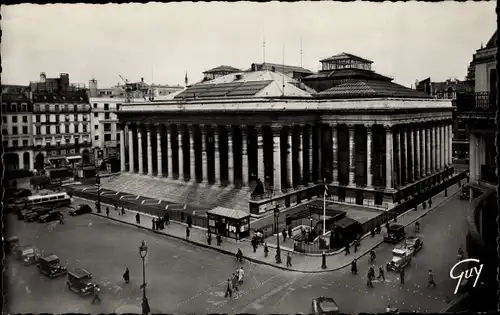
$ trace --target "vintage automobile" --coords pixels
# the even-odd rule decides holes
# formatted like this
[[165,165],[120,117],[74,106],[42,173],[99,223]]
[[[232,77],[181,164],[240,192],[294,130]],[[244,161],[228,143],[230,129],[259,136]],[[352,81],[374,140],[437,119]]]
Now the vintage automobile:
[[19,238],[16,236],[11,236],[4,239],[3,240],[5,252],[8,254],[14,252],[14,251],[19,245]]
[[404,249],[396,248],[392,250],[393,256],[391,260],[391,261],[386,264],[386,270],[389,271],[393,271],[398,272],[400,271],[410,264],[411,262],[412,253],[407,249],[403,248]]
[[16,213],[21,210],[25,208],[26,208],[26,197],[23,197],[23,198],[15,200],[12,201],[6,204],[6,209],[8,213]]
[[59,258],[55,255],[53,254],[45,256],[39,257],[38,264],[39,271],[43,274],[51,278],[54,278],[59,276],[64,275],[68,272],[66,267],[61,265]]
[[17,260],[21,261],[25,266],[31,265],[37,262],[39,257],[40,257],[40,253],[38,249],[35,247],[31,245],[24,245],[16,248],[14,252],[15,252],[15,256]]
[[49,213],[50,213],[51,209],[52,208],[45,208],[39,207],[41,208],[33,208],[32,211],[28,212],[24,215],[24,221],[27,222],[31,222],[38,221],[40,217]]
[[389,226],[387,234],[384,237],[384,242],[393,243],[398,243],[405,238],[406,234],[405,233],[404,226],[397,224],[393,224]]
[[76,209],[73,209],[69,210],[69,214],[72,216],[80,215],[83,214],[88,213],[92,213],[92,209],[89,205],[83,204],[79,204]]
[[405,239],[404,243],[400,244],[395,248],[401,247],[405,248],[413,255],[414,255],[420,250],[423,248],[423,242],[420,238],[416,236],[412,236]]
[[28,208],[19,208],[17,209],[16,210],[16,215],[17,213],[18,220],[24,220],[25,216],[30,213],[34,211],[33,210]]
[[85,296],[91,294],[96,284],[91,282],[92,274],[86,270],[78,268],[73,271],[68,273],[68,277],[67,284],[68,288],[78,294]]
[[312,305],[313,313],[319,315],[337,314],[339,313],[339,309],[337,304],[333,298],[332,298],[321,296],[322,297],[314,298],[312,301]]
[[38,222],[42,223],[49,222],[53,221],[58,220],[63,217],[63,214],[59,211],[51,211],[39,217]]

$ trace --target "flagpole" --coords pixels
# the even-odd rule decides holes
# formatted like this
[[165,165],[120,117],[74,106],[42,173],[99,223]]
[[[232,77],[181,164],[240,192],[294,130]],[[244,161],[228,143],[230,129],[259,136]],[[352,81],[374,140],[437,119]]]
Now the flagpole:
[[[325,235],[326,231],[326,190],[323,195],[324,195],[324,200],[323,207],[324,205],[323,214],[323,235]],[[325,190],[326,188],[326,179],[324,179],[324,180]]]

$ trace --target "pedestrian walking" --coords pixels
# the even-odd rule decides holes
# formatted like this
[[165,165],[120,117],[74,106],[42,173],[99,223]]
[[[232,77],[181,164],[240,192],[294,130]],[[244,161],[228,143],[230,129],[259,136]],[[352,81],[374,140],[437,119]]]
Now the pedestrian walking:
[[376,230],[376,234],[380,234],[381,233],[381,229],[380,225],[377,225],[376,228],[375,232]]
[[373,280],[375,277],[375,272],[373,266],[369,267],[369,274],[371,279]]
[[115,211],[118,212],[119,211],[118,208],[118,204],[119,203],[115,202],[114,207],[115,207]]
[[253,248],[253,252],[255,253],[257,249],[257,240],[255,236],[254,236],[251,241],[251,244]]
[[207,237],[207,242],[209,246],[211,245],[212,237],[210,232],[209,230]]
[[283,242],[287,241],[286,240],[286,229],[283,229],[282,234],[283,238]]
[[125,211],[124,206],[122,206],[121,211],[121,215],[125,215]]
[[354,252],[357,252],[359,245],[360,245],[358,240],[356,238],[356,241],[355,239],[353,243],[354,247]]
[[428,204],[429,202],[429,208],[433,207],[432,206],[432,199],[429,199]]
[[350,246],[348,242],[345,247],[345,255],[349,255],[350,254],[350,250],[349,246]]
[[237,273],[233,273],[231,280],[233,282],[231,283],[233,288],[235,292],[238,291],[239,291],[238,284],[238,275]]
[[140,217],[139,213],[136,213],[136,217],[135,215],[136,219],[136,223],[139,224],[140,224]]
[[292,259],[289,252],[288,254],[287,252],[287,263],[286,261],[287,267],[292,267]]
[[109,218],[109,214],[110,212],[109,207],[106,207],[106,214]]
[[130,276],[128,267],[126,267],[126,269],[123,275],[123,278],[126,284],[128,284],[130,279]]
[[375,237],[375,229],[372,227],[370,231],[370,235],[373,237]]
[[152,230],[154,231],[156,227],[156,221],[154,217],[152,220]]
[[403,285],[404,285],[405,275],[404,268],[401,268],[400,273],[400,284]]
[[166,220],[165,221],[168,226],[169,224],[169,219],[170,221],[169,214],[167,213],[165,214]]
[[427,203],[424,201],[422,204],[423,209],[425,210],[427,207]]
[[390,222],[386,222],[385,226],[387,233],[389,230],[390,224],[388,223]]
[[222,242],[222,238],[220,234],[217,234],[216,238],[217,242],[217,246],[221,246]]
[[189,227],[186,227],[186,239],[189,239],[190,234],[190,230]]
[[377,278],[378,279],[382,278],[382,281],[385,281],[385,276],[384,271],[382,266],[380,266],[379,269],[379,274]]
[[352,274],[357,275],[357,261],[355,258],[351,263],[351,272]]
[[394,222],[397,222],[397,214],[398,213],[394,212],[393,217]]
[[431,269],[429,269],[428,280],[427,288],[431,287],[429,286],[436,287],[436,283],[435,283],[433,274]]
[[288,236],[291,240],[293,236],[293,231],[291,226],[289,226],[288,229]]
[[264,245],[264,257],[268,257],[269,250],[268,248],[267,241]]
[[100,289],[99,289],[98,285],[96,285],[93,290],[93,299],[91,303],[92,304],[93,304],[97,301],[101,302],[101,300],[99,294]]
[[372,288],[373,288],[372,278],[370,272],[368,272],[367,277],[367,287]]
[[226,299],[228,296],[231,300],[232,296],[232,281],[231,279],[227,279],[227,285],[225,295]]

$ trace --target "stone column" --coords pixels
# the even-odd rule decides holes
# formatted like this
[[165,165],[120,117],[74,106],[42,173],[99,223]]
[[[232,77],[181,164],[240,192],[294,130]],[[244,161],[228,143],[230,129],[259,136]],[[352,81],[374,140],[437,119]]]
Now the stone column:
[[194,140],[195,134],[194,129],[194,125],[191,125],[188,130],[189,134],[189,138],[190,158],[190,173],[189,177],[191,182],[195,182],[196,180],[196,176],[195,167],[196,163],[195,154]]
[[333,171],[332,170],[333,180],[333,185],[339,185],[338,176],[338,125],[336,124],[331,124],[332,130],[332,165],[333,163],[332,167]]
[[138,163],[139,173],[140,175],[144,175],[143,156],[142,136],[142,131],[140,127],[138,126],[137,132],[138,144]]
[[153,174],[152,152],[151,137],[151,126],[148,126],[147,129],[147,150],[148,172],[148,176],[152,176]]
[[409,183],[408,160],[408,143],[407,139],[406,126],[403,126],[403,127],[402,131],[401,129],[403,140],[404,149],[405,151],[401,153],[404,154],[405,157],[404,162],[402,166],[405,170],[405,175],[404,182],[405,184]]
[[256,126],[257,136],[257,176],[264,184],[265,182],[265,173],[264,154],[264,143],[263,130],[263,126],[259,125]]
[[313,135],[313,125],[309,125],[309,131],[308,136],[309,140],[308,145],[309,146],[308,151],[309,168],[308,181],[308,185],[312,185],[313,183],[313,149],[314,149],[312,133]]
[[208,155],[206,136],[207,138],[206,126],[202,124],[203,125],[200,125],[201,136],[202,150],[201,154],[202,160],[202,183],[206,184],[207,182],[208,184],[208,166],[207,153]]
[[421,142],[420,143],[420,148],[421,152],[420,157],[420,174],[421,178],[425,177],[426,175],[426,146],[425,127],[421,126],[419,130],[420,134],[419,137]]
[[129,126],[128,124],[128,132],[129,138],[128,136],[129,148],[129,171],[130,173],[134,173],[135,172],[134,157],[133,135],[133,131],[130,124]]
[[421,177],[420,174],[421,163],[420,156],[420,129],[418,126],[414,129],[415,145],[415,164],[414,162],[415,168],[415,179],[419,179]]
[[425,157],[426,163],[426,172],[427,176],[431,175],[432,173],[432,168],[431,163],[432,157],[431,152],[432,154],[431,147],[432,144],[431,139],[432,129],[428,127],[427,123],[424,129],[426,138],[425,148],[426,146],[426,159]]
[[441,131],[440,125],[439,125],[437,126],[436,127],[436,140],[437,138],[436,145],[436,153],[437,159],[436,157],[437,164],[436,170],[441,170],[442,166],[441,164],[442,150]]
[[372,128],[371,124],[366,126],[367,140],[367,166],[366,164],[367,170],[367,188],[373,188],[372,185],[372,181],[373,177],[372,172]]
[[248,186],[249,178],[249,170],[248,172],[249,167],[248,162],[248,138],[247,127],[245,126],[241,126],[240,128],[241,132],[242,150],[242,186]]
[[304,172],[303,163],[304,159],[303,142],[303,133],[304,125],[300,125],[299,129],[298,144],[299,144],[298,149],[298,162],[299,164],[298,169],[298,173],[299,185],[302,186],[304,185]]
[[322,145],[323,129],[323,125],[319,123],[317,130],[317,145],[318,159],[317,180],[318,184],[323,182],[323,178],[322,176],[323,172],[322,155]]
[[287,188],[292,188],[293,186],[293,171],[292,150],[292,130],[290,126],[288,129],[287,143],[288,142],[286,146],[287,150],[286,168],[287,170]]
[[402,165],[401,160],[401,149],[400,134],[400,130],[398,129],[399,130],[394,130],[395,142],[396,140],[398,150],[397,155],[398,153],[398,175],[397,173],[398,179],[398,186],[402,186],[402,175],[401,168]]
[[355,181],[355,125],[348,125],[349,135],[349,182],[348,186],[354,187],[356,186]]
[[221,185],[220,166],[221,160],[220,162],[219,141],[219,130],[218,125],[214,125],[212,126],[214,131],[213,133],[214,137],[214,179],[215,185]]
[[273,128],[273,163],[274,173],[273,171],[274,190],[279,193],[280,193],[282,188],[281,185],[281,156],[280,147],[281,149],[280,142],[280,129],[282,128]]
[[408,132],[410,137],[410,141],[409,143],[410,147],[409,154],[411,157],[411,163],[409,163],[410,177],[410,181],[413,182],[415,181],[415,149],[414,132],[413,127],[409,127]]
[[173,168],[172,149],[172,136],[171,138],[172,130],[172,125],[168,125],[166,129],[167,137],[167,157],[168,161],[167,159],[168,166],[167,164],[168,179],[173,179]]
[[161,178],[162,177],[163,177],[162,153],[161,134],[161,125],[158,125],[156,126],[157,130],[157,176]]
[[183,181],[185,180],[184,167],[184,155],[183,138],[185,135],[183,131],[182,125],[178,125],[178,152],[178,166],[179,180]]
[[432,157],[431,161],[432,165],[432,173],[434,173],[437,169],[437,149],[436,151],[437,146],[436,133],[436,128],[434,124],[431,128],[432,136]]
[[120,155],[121,173],[126,172],[125,145],[126,144],[124,127],[122,126],[121,125],[120,134]]
[[228,164],[228,179],[229,185],[234,185],[234,163],[233,142],[233,130],[231,125],[226,125],[226,129],[228,134]]
[[448,126],[448,132],[449,148],[448,157],[449,165],[452,165],[453,163],[453,148],[452,144],[453,140],[453,133],[452,126],[450,123]]
[[442,143],[443,147],[441,151],[442,155],[441,162],[441,168],[445,168],[443,167],[447,166],[447,159],[448,143],[446,135],[446,130],[445,125],[442,125],[440,129],[441,129],[441,131]]
[[30,157],[29,164],[29,168],[32,172],[35,168],[34,167],[34,156],[35,152],[29,152]]
[[385,126],[386,132],[386,190],[392,190],[393,188],[392,182],[393,162],[393,142],[392,133],[393,127],[391,126]]

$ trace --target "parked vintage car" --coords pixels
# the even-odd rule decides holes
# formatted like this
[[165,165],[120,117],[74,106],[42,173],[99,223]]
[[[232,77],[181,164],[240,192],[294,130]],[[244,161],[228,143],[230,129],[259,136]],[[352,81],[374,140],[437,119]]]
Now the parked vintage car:
[[312,305],[313,313],[319,315],[337,314],[339,313],[339,309],[337,304],[333,298],[332,298],[321,296],[322,297],[314,298],[312,301]]
[[88,205],[84,204],[80,204],[74,209],[69,210],[69,214],[72,216],[75,216],[87,213],[92,213],[92,208]]
[[389,271],[393,271],[398,272],[402,269],[403,269],[411,263],[412,252],[407,249],[403,248],[404,249],[396,248],[392,250],[393,256],[391,260],[391,261],[386,264],[386,270]]
[[40,257],[38,261],[38,267],[40,272],[45,275],[51,278],[54,278],[59,276],[64,275],[68,272],[66,267],[61,265],[58,256],[51,254],[52,255],[44,256]]
[[400,244],[395,248],[402,247],[403,247],[410,251],[411,255],[414,255],[423,248],[423,242],[420,238],[416,236],[412,236],[405,239],[404,243]]
[[59,211],[51,211],[41,216],[40,216],[38,220],[41,223],[49,222],[58,220],[63,217],[63,214]]
[[40,217],[45,215],[51,212],[52,209],[50,208],[45,208],[41,207],[39,208],[35,208],[31,210],[33,211],[27,212],[24,216],[24,221],[27,222],[33,222],[38,221]]
[[393,224],[389,226],[387,234],[384,237],[384,242],[393,243],[398,243],[405,238],[406,234],[405,233],[404,226],[397,224]]
[[8,254],[13,253],[15,249],[19,246],[19,238],[16,236],[11,236],[4,239],[3,238],[4,247],[6,254]]
[[15,252],[15,256],[17,260],[21,261],[25,265],[31,265],[37,262],[40,256],[40,252],[37,248],[32,245],[24,245],[16,248],[14,252]]
[[86,270],[78,268],[73,271],[68,273],[68,277],[67,284],[68,288],[78,294],[85,296],[91,294],[93,290],[97,285],[91,282],[92,274]]

